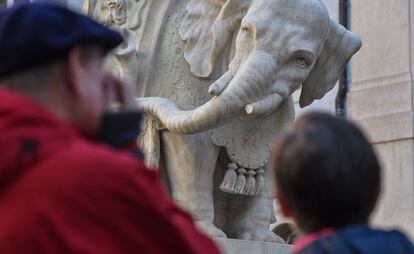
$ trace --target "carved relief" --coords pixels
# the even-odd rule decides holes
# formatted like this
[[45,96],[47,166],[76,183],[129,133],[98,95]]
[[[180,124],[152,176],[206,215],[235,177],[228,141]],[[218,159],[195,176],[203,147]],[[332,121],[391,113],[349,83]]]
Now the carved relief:
[[[359,39],[330,18],[324,5],[318,0],[161,0],[157,1],[117,0],[107,1],[91,0],[90,6],[94,5],[91,14],[123,32],[127,43],[114,54],[122,73],[140,74],[129,79],[135,81],[142,97],[138,100],[148,116],[141,142],[151,165],[164,161],[165,167],[171,175],[173,195],[176,200],[191,212],[205,230],[215,236],[253,240],[280,241],[275,235],[269,231],[272,207],[272,197],[268,187],[266,173],[270,147],[275,137],[290,125],[294,118],[294,110],[291,94],[302,86],[300,101],[302,107],[307,106],[333,88],[345,65],[361,45]],[[121,54],[125,48],[135,50],[136,62]],[[226,206],[216,206],[218,198],[212,193],[221,193],[220,202],[227,202]],[[218,172],[224,177],[217,183],[213,183],[213,175]],[[218,161],[224,148],[226,156],[225,161]]]

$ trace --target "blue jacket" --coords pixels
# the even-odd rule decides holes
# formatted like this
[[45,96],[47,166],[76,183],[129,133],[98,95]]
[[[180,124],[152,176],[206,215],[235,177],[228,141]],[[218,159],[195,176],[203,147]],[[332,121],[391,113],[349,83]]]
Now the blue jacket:
[[414,254],[414,246],[405,235],[398,231],[390,231],[376,230],[363,226],[355,226],[346,228],[337,232],[332,235],[322,238],[301,249],[297,254],[352,254]]

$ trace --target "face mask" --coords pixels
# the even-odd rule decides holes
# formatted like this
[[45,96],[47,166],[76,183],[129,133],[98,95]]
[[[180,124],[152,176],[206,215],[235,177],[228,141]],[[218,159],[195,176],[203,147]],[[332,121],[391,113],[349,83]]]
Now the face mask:
[[104,113],[100,127],[97,136],[98,140],[102,142],[117,148],[122,148],[128,146],[132,144],[136,144],[137,139],[140,133],[140,124],[142,117],[142,113],[138,111],[123,111],[119,112],[108,112]]

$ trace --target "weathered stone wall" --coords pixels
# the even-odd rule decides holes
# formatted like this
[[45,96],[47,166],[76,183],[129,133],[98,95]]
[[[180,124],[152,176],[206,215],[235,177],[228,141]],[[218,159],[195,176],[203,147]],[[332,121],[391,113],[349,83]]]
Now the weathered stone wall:
[[414,170],[413,89],[413,66],[414,54],[413,50],[414,4],[411,0],[368,0],[360,1],[352,1],[352,28],[361,38],[364,45],[360,52],[353,58],[352,67],[352,83],[348,107],[350,117],[358,122],[368,134],[381,157],[384,170],[383,178],[384,182],[383,194],[373,220],[376,225],[394,228],[399,227],[410,233],[414,239]]

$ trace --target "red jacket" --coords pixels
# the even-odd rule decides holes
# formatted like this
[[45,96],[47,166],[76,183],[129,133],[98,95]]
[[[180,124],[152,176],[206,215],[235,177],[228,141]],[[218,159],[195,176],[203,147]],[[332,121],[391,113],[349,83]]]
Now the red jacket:
[[156,174],[145,167],[144,162],[126,152],[122,152],[85,138],[69,125],[57,119],[38,105],[22,95],[5,90],[0,90],[0,254],[43,253],[174,253],[206,253],[211,254],[219,253],[212,241],[197,230],[190,216],[175,205],[157,181]]

